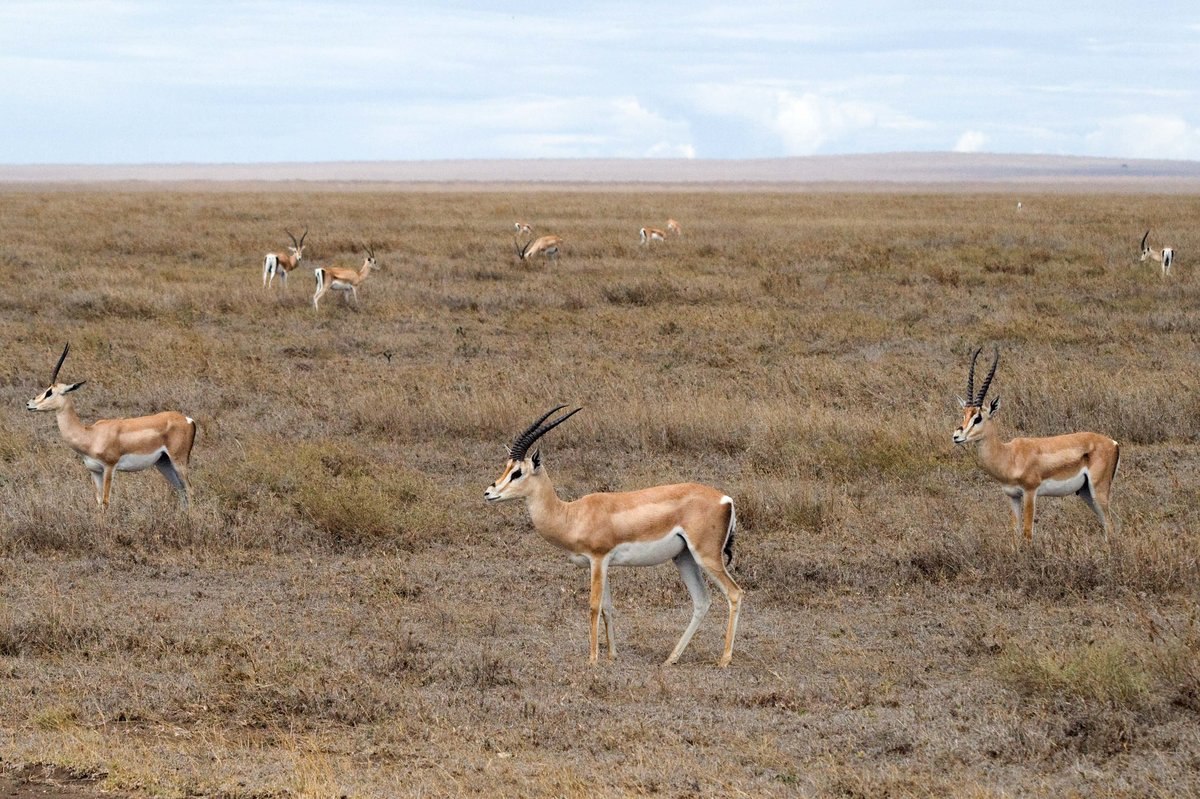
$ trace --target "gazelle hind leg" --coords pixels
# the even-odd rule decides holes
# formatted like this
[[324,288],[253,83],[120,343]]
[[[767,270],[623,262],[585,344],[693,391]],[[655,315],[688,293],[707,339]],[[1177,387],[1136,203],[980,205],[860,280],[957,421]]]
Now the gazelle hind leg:
[[711,605],[711,596],[695,558],[689,549],[684,549],[674,560],[693,603],[693,612],[690,622],[664,665],[674,664],[685,650]]
[[188,488],[183,476],[176,465],[168,456],[164,455],[158,461],[155,466],[172,487],[186,509],[189,504]]
[[723,668],[728,666],[732,658],[732,653],[743,592],[726,570],[720,551],[714,556],[700,555],[700,564],[711,578],[715,581],[726,597],[729,607],[729,614],[726,631],[724,651],[717,665]]

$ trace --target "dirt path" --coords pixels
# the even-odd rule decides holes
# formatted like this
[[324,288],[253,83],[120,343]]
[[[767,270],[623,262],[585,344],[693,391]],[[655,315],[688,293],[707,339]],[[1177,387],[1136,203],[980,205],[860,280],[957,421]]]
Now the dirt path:
[[76,776],[66,769],[48,766],[25,766],[0,776],[0,799],[82,799],[86,797],[112,797],[116,795],[98,789],[94,778]]

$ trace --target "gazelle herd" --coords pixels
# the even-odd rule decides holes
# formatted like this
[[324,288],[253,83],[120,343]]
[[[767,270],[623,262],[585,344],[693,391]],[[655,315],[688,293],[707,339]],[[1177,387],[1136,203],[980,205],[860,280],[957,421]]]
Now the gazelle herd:
[[[684,652],[712,603],[706,579],[715,583],[729,604],[720,667],[730,664],[743,592],[728,571],[738,522],[733,498],[722,490],[695,483],[668,484],[634,491],[593,493],[568,502],[558,496],[536,442],[581,411],[560,405],[540,416],[510,443],[500,476],[483,492],[488,503],[523,499],[535,531],[590,572],[589,660],[598,661],[602,632],[608,659],[616,655],[615,622],[607,575],[611,566],[651,566],[673,561],[693,603],[691,619],[665,663],[674,664]],[[975,377],[981,347],[971,354],[961,418],[950,439],[957,446],[972,446],[981,469],[1000,484],[1011,503],[1014,526],[1025,540],[1032,540],[1036,498],[1078,495],[1096,515],[1107,539],[1110,530],[1109,501],[1120,458],[1120,445],[1108,436],[1092,432],[1077,432],[1047,437],[1002,439],[998,428],[999,396],[987,401],[1000,359],[999,348],[994,349],[989,369],[977,391]],[[57,382],[71,347],[64,346],[46,387],[25,404],[29,411],[54,412],[62,440],[80,455],[92,479],[98,507],[108,509],[114,472],[156,468],[174,489],[185,510],[191,498],[188,466],[198,427],[192,418],[175,411],[83,424],[70,396],[85,384]],[[339,291],[348,302],[378,265],[373,248],[365,245],[366,255],[360,268],[315,267],[314,310],[329,291]],[[556,260],[564,240],[557,235],[534,236],[533,225],[519,221],[513,224],[517,258],[524,262],[538,255]],[[269,289],[277,275],[283,284],[302,259],[308,228],[298,239],[287,231],[293,243],[286,253],[269,253],[263,261],[263,287]],[[1175,253],[1171,248],[1150,249],[1146,232],[1141,241],[1141,259],[1161,262],[1163,277],[1169,276]],[[641,227],[641,244],[683,236],[678,222],[669,218],[665,230]]]

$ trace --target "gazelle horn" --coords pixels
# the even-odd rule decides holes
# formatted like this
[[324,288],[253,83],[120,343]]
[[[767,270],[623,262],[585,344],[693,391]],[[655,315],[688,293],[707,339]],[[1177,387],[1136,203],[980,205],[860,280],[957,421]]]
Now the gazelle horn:
[[530,447],[542,436],[583,409],[577,408],[548,424],[543,425],[546,419],[567,406],[559,405],[546,413],[539,418],[514,440],[513,444],[508,447],[508,453],[511,460],[522,460]]

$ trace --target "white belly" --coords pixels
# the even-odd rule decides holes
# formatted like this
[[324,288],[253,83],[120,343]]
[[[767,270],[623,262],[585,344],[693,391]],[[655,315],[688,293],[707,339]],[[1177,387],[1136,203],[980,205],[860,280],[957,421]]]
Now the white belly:
[[614,548],[610,557],[610,565],[648,566],[663,563],[676,557],[685,548],[686,543],[681,534],[682,530],[676,528],[662,538],[653,541],[623,543]]
[[331,284],[331,289],[337,291],[347,291],[351,290],[352,286],[351,284],[338,280],[334,280]]
[[1086,468],[1073,477],[1063,480],[1047,480],[1040,485],[1036,492],[1038,496],[1044,496],[1061,497],[1073,495],[1079,491],[1088,479],[1088,474]]
[[[145,454],[128,454],[121,456],[116,465],[116,470],[129,472],[143,470],[154,466],[166,452],[165,448],[159,448],[151,453]],[[83,460],[87,469],[94,472],[101,472],[106,468],[102,462],[84,455]]]

